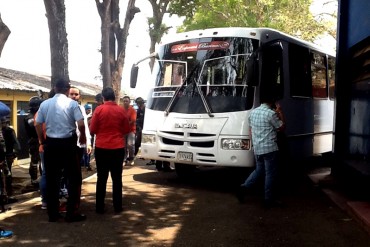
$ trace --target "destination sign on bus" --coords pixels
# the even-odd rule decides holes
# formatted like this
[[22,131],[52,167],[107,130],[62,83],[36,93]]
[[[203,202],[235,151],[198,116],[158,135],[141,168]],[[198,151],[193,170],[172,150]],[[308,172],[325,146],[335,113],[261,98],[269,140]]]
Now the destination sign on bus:
[[171,47],[171,53],[178,53],[194,51],[203,50],[213,50],[228,49],[230,45],[230,43],[225,41],[214,41],[210,42],[194,43],[181,44],[175,45]]

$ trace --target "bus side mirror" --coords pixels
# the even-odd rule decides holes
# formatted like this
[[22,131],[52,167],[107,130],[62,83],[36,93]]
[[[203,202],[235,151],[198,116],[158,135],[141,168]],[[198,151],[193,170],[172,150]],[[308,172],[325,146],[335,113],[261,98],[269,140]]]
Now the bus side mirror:
[[247,69],[247,74],[246,81],[248,86],[257,86],[258,84],[258,75],[259,71],[258,66],[258,61],[256,57],[256,54],[252,54],[248,60],[246,65]]
[[131,88],[135,88],[136,87],[138,74],[139,68],[136,64],[133,64],[132,69],[131,67],[130,82],[130,86]]

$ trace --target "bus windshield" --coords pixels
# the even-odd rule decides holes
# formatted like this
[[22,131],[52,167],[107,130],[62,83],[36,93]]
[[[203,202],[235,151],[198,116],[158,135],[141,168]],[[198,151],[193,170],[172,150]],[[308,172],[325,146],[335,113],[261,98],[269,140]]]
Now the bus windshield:
[[170,108],[170,112],[186,113],[191,114],[207,112],[205,105],[207,105],[213,113],[240,111],[246,110],[251,108],[253,103],[254,87],[248,86],[247,78],[248,78],[247,62],[252,54],[258,47],[258,41],[247,38],[204,38],[193,40],[182,41],[165,45],[161,47],[158,53],[159,57],[155,64],[153,71],[155,78],[155,86],[151,91],[147,103],[147,107],[154,110],[165,110],[171,101]]

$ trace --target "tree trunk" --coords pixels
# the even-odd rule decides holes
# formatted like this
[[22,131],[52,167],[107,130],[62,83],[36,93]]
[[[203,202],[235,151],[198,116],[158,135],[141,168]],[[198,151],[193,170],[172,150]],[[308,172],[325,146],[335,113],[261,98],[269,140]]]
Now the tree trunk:
[[54,88],[55,82],[59,79],[64,79],[69,81],[68,60],[68,44],[66,28],[65,23],[65,7],[64,0],[44,0],[44,4],[45,6],[48,23],[50,38],[51,69],[51,88]]
[[97,0],[96,1],[97,8],[101,19],[101,49],[102,57],[101,72],[103,80],[103,87],[111,87],[112,85],[111,73],[110,60],[110,31],[111,17],[110,13],[111,5],[111,0],[106,0],[101,3]]
[[120,9],[119,8],[119,0],[103,0],[103,3],[99,0],[95,0],[100,17],[102,22],[101,26],[102,34],[101,53],[102,51],[102,62],[101,71],[103,79],[103,87],[111,86],[115,92],[117,101],[120,99],[122,75],[125,57],[125,52],[129,27],[136,13],[140,12],[140,9],[135,7],[135,0],[129,0],[124,24],[123,28],[120,27],[119,16]]
[[1,58],[1,54],[5,44],[11,32],[10,30],[3,22],[1,18],[1,14],[0,16],[0,56]]

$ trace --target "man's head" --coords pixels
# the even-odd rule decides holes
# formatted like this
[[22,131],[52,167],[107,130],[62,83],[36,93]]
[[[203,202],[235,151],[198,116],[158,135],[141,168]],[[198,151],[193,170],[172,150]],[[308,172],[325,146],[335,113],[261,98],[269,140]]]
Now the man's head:
[[138,97],[138,99],[137,97],[135,101],[136,103],[140,108],[143,104],[144,106],[144,101],[141,97]]
[[113,88],[109,87],[107,87],[102,90],[102,94],[101,94],[103,98],[104,101],[115,101],[115,94]]
[[37,96],[36,96],[29,98],[29,105],[30,109],[29,107],[30,113],[32,113],[33,114],[37,112],[41,103],[42,103],[42,99]]
[[10,122],[10,121],[7,117],[3,117],[2,116],[1,121],[2,128],[6,127]]
[[103,104],[103,98],[102,93],[100,93],[95,96],[95,100],[98,106],[102,104]]
[[269,104],[267,105],[273,106],[274,105],[276,100],[276,96],[271,92],[264,92],[266,93],[261,94],[260,102],[262,103]]
[[92,109],[92,108],[91,104],[86,104],[84,105],[85,111],[87,115],[91,113]]
[[80,91],[77,87],[73,86],[72,85],[69,91],[69,98],[70,98],[76,101],[79,101],[80,97]]
[[54,88],[55,93],[59,93],[63,94],[68,95],[68,92],[71,86],[69,82],[67,80],[63,79],[60,79],[56,81]]
[[123,99],[123,107],[126,109],[128,109],[130,105],[130,97],[128,96],[124,96]]

